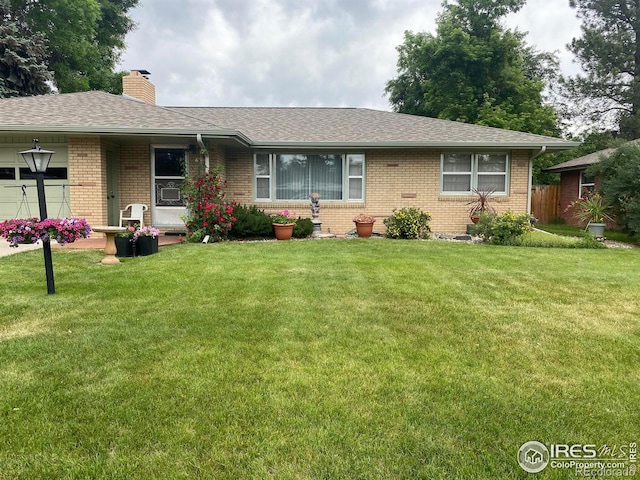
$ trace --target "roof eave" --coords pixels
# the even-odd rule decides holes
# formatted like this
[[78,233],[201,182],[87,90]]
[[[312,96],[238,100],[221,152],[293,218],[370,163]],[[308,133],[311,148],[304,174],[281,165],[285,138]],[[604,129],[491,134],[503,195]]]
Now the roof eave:
[[0,127],[0,133],[39,133],[69,135],[93,135],[116,136],[154,136],[193,137],[199,134],[207,138],[234,138],[241,144],[247,146],[251,145],[251,140],[240,132],[234,130],[218,129],[214,130],[193,128],[194,129],[184,129],[132,128],[110,127],[41,126],[34,125],[26,126],[13,126],[9,125]]
[[359,149],[385,149],[410,148],[465,149],[498,149],[521,150],[539,150],[543,147],[546,147],[546,151],[556,151],[569,149],[579,145],[579,143],[571,142],[567,142],[560,144],[555,144],[511,142],[355,142],[286,142],[264,141],[256,141],[251,145],[257,149],[291,149],[302,148],[325,149],[336,148]]

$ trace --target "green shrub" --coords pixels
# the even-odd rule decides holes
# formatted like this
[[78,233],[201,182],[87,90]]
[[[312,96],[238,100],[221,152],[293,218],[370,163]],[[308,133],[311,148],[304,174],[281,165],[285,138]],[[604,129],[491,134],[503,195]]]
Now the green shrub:
[[500,214],[482,214],[478,223],[473,229],[473,233],[480,236],[485,242],[500,245],[512,245],[516,243],[516,239],[531,229],[530,218],[530,214],[515,214],[510,211]]
[[305,238],[311,235],[313,231],[313,221],[309,218],[303,218],[299,217],[296,221],[293,232],[293,237],[298,238]]
[[420,239],[429,237],[430,228],[427,223],[432,219],[430,215],[416,207],[403,208],[398,211],[395,208],[392,215],[384,219],[384,224],[386,227],[386,237],[394,239]]
[[271,218],[264,211],[260,210],[255,206],[247,206],[239,205],[234,208],[233,215],[237,219],[230,232],[230,237],[237,239],[251,238],[268,237],[272,236],[273,232]]

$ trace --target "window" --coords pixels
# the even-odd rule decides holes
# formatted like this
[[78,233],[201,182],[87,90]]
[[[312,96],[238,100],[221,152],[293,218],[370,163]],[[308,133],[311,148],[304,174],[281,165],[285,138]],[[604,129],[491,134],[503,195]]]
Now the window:
[[181,186],[184,179],[183,173],[185,154],[185,150],[177,148],[156,148],[154,151],[154,173],[155,195],[155,206],[184,206],[185,202],[181,195]]
[[595,189],[595,179],[592,175],[587,175],[585,171],[582,171],[580,175],[580,182],[579,195],[580,197],[585,195],[594,193]]
[[[68,177],[67,172],[67,168],[57,167],[52,168],[48,168],[44,174],[44,180],[66,180]],[[20,168],[19,171],[20,176],[20,180],[30,180],[35,179],[35,173],[32,173],[29,168]]]
[[271,200],[271,174],[270,159],[268,154],[257,154],[255,160],[255,173],[256,181],[255,190],[257,199],[267,200]]
[[349,199],[364,199],[364,154],[351,154],[347,156],[348,162],[348,195]]
[[259,201],[306,201],[311,193],[318,193],[324,201],[364,200],[364,187],[365,163],[363,154],[313,154],[287,153],[285,154],[256,154],[254,158],[254,178],[255,198]]
[[0,169],[0,180],[15,180],[16,176],[15,168],[11,167],[3,167],[1,168]]
[[506,194],[508,187],[508,155],[492,153],[479,154],[465,153],[447,153],[442,155],[441,166],[441,192],[447,194],[469,194],[474,189],[485,191],[492,189],[499,194]]

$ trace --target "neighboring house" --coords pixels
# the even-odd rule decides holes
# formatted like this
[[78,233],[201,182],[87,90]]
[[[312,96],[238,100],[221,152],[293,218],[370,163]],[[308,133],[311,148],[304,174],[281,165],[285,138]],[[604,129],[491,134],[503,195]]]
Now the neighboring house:
[[567,224],[584,226],[573,216],[572,211],[566,211],[569,205],[584,194],[595,191],[596,182],[595,178],[586,174],[586,169],[590,166],[600,161],[601,155],[608,155],[616,149],[606,149],[564,162],[545,169],[544,172],[556,173],[560,173],[559,215]]
[[[50,216],[57,216],[64,194],[73,215],[86,218],[92,225],[117,224],[120,209],[130,203],[144,203],[150,206],[144,222],[167,230],[184,228],[180,217],[186,212],[178,190],[183,177],[182,159],[187,158],[190,171],[205,165],[220,168],[228,183],[228,197],[242,204],[253,204],[269,213],[286,208],[310,217],[309,193],[320,193],[320,218],[325,232],[342,233],[353,229],[352,217],[363,211],[382,219],[396,208],[416,206],[432,214],[432,230],[446,232],[463,232],[469,222],[466,203],[472,198],[472,189],[495,188],[497,211],[529,212],[532,160],[541,153],[569,149],[577,144],[556,138],[423,117],[359,108],[255,108],[163,107],[155,105],[155,86],[139,70],[123,78],[125,96],[91,92],[6,99],[0,100],[0,219],[15,217],[21,205],[23,186],[33,213],[37,214],[37,200],[33,183],[18,153],[32,147],[32,138],[39,138],[41,148],[57,151],[53,158],[46,190]],[[381,220],[375,230],[385,231]]]
[[[572,211],[566,211],[569,205],[578,198],[587,193],[592,193],[597,190],[598,183],[598,179],[593,176],[587,175],[586,170],[591,166],[600,162],[601,158],[606,158],[617,150],[615,148],[608,148],[546,168],[544,172],[556,173],[560,174],[559,214],[568,224],[584,226],[573,216]],[[636,142],[640,144],[640,140],[634,140],[630,143]]]

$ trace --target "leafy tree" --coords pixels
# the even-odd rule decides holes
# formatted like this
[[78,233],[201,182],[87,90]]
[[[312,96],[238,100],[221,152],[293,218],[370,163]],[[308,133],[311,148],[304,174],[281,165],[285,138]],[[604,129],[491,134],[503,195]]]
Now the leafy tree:
[[14,22],[8,22],[0,25],[0,98],[36,95],[50,93],[50,88],[47,82],[51,81],[52,76],[44,62],[45,54],[44,38],[40,35],[33,35],[27,38],[21,33],[18,24]]
[[597,176],[599,180],[599,190],[612,205],[617,215],[617,223],[631,234],[636,235],[640,234],[640,144],[632,141],[621,146],[613,153],[588,169],[587,173]]
[[572,100],[573,113],[599,125],[606,121],[610,127],[612,122],[618,126],[622,135],[628,139],[640,138],[640,0],[569,0],[572,7],[577,9],[577,15],[582,21],[582,37],[573,39],[568,48],[573,52],[585,73],[563,79],[568,98]]
[[556,112],[552,107],[543,103],[543,91],[547,80],[553,76],[557,61],[554,55],[537,51],[524,43],[525,34],[504,29],[500,23],[502,17],[521,8],[526,0],[454,0],[454,3],[443,3],[444,10],[437,20],[437,34],[405,32],[404,43],[398,47],[398,76],[387,83],[385,90],[395,111],[548,135],[558,135]]
[[550,185],[559,184],[560,179],[558,173],[551,173],[543,172],[542,170],[549,167],[602,150],[619,146],[625,141],[617,138],[615,134],[609,131],[604,131],[593,130],[571,140],[582,142],[580,145],[569,150],[547,154],[537,158],[533,167],[533,185]]
[[4,21],[17,23],[27,39],[33,38],[33,32],[38,32],[45,37],[47,45],[46,61],[50,70],[54,72],[55,85],[61,93],[94,89],[117,93],[121,88],[118,80],[122,74],[114,72],[114,68],[125,45],[124,40],[126,34],[133,29],[134,24],[127,14],[129,10],[137,5],[139,0],[0,0],[1,10]]

